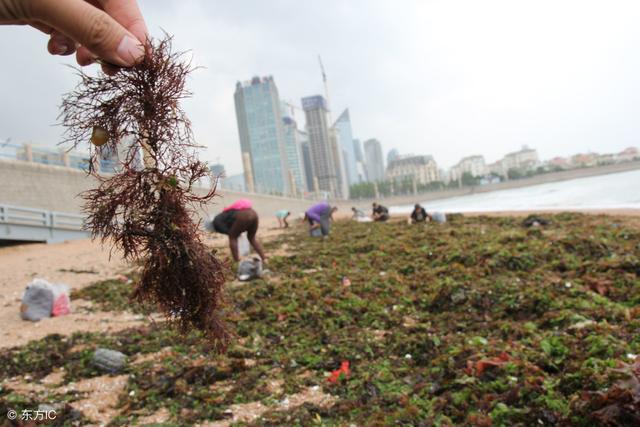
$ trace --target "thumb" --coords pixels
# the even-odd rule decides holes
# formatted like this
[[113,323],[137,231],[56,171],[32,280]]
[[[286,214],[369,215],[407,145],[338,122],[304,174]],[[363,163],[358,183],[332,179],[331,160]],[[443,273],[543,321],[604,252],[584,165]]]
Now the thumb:
[[49,25],[79,43],[96,56],[115,65],[127,67],[132,66],[144,56],[145,52],[143,44],[115,20],[102,10],[82,0],[37,0],[32,3],[33,18]]

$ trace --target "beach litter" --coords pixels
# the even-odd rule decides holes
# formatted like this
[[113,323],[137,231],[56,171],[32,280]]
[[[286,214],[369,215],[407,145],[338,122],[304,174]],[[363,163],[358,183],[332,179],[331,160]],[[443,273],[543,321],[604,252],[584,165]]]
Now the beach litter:
[[[119,394],[118,419],[111,425],[130,425],[133,418],[169,408],[168,424],[187,425],[244,422],[254,425],[361,425],[526,426],[530,425],[613,426],[638,426],[637,407],[640,313],[640,233],[635,218],[618,218],[614,229],[610,217],[567,213],[548,215],[552,222],[546,229],[521,227],[523,218],[449,215],[447,224],[417,230],[400,221],[383,224],[359,224],[354,221],[336,222],[331,240],[308,239],[302,226],[280,236],[274,244],[288,244],[290,255],[272,257],[268,263],[278,280],[258,280],[229,290],[230,310],[228,318],[238,339],[225,355],[212,354],[197,330],[185,336],[170,328],[146,326],[114,333],[79,334],[74,337],[52,336],[0,353],[1,376],[40,379],[64,367],[64,381],[78,381],[95,376],[95,368],[86,366],[94,348],[109,348],[147,361],[125,367],[127,385]],[[84,297],[102,309],[127,308],[127,288],[109,283],[84,288]],[[297,406],[293,397],[314,387],[331,393],[331,406],[318,400]],[[19,408],[38,407],[17,391],[3,398]],[[611,280],[605,296],[589,287],[589,279],[595,283]],[[71,400],[79,398],[69,394],[36,401]],[[252,417],[240,420],[240,404]],[[343,276],[353,283],[348,289],[340,285]]]
[[261,259],[258,257],[253,257],[241,260],[238,266],[237,276],[240,281],[247,281],[260,278],[263,272]]
[[438,223],[446,223],[447,221],[447,217],[445,213],[443,212],[435,211],[431,216],[433,220],[434,221]]
[[522,223],[523,227],[532,227],[547,226],[551,224],[551,221],[548,219],[535,214],[531,214],[524,219]]
[[349,363],[348,361],[343,361],[339,369],[332,371],[330,375],[327,379],[327,381],[332,383],[336,383],[349,377],[351,373]]
[[51,283],[44,279],[37,278],[28,284],[23,295],[20,312],[22,319],[35,322],[47,317],[67,315],[71,312],[69,292],[69,285]]

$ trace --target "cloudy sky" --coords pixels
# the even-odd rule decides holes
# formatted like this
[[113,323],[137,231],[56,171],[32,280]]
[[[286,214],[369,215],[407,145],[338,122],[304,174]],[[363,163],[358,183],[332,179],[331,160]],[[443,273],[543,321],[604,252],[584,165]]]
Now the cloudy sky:
[[[189,85],[195,96],[185,104],[199,142],[207,147],[202,159],[225,164],[230,175],[242,171],[233,100],[234,83],[259,75],[273,75],[282,99],[298,104],[303,96],[320,94],[323,90],[317,55],[321,55],[327,72],[334,118],[347,106],[350,110],[355,138],[378,138],[385,152],[396,147],[401,153],[432,154],[441,166],[450,166],[463,156],[482,153],[491,162],[525,144],[537,149],[542,159],[584,151],[609,152],[640,145],[640,24],[640,3],[636,1],[538,0],[470,1],[352,0],[299,1],[291,0],[173,0],[139,0],[152,35],[160,36],[163,29],[174,36],[177,49],[190,50],[195,64],[205,67],[194,74]],[[63,130],[55,125],[62,94],[74,87],[77,78],[67,66],[74,60],[47,55],[45,36],[29,28],[0,27],[1,81],[0,139],[54,146]]]

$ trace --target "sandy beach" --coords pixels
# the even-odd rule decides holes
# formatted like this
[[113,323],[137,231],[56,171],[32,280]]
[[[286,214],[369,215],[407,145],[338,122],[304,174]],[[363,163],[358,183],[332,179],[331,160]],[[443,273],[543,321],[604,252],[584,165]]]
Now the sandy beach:
[[[640,228],[640,211],[633,210],[589,211],[587,216],[559,217],[549,229],[525,230],[519,218],[532,213],[519,211],[483,213],[452,217],[450,224],[413,228],[402,224],[407,215],[394,215],[389,224],[347,224],[348,213],[342,211],[330,239],[306,239],[306,228],[299,219],[291,220],[291,230],[278,229],[275,218],[263,218],[258,236],[268,247],[272,275],[252,283],[234,281],[226,285],[236,308],[229,321],[243,328],[237,319],[255,322],[239,333],[228,355],[208,354],[204,345],[159,326],[162,317],[125,311],[129,305],[105,306],[98,300],[73,299],[71,315],[31,322],[20,320],[19,311],[23,288],[35,277],[69,285],[73,289],[117,289],[125,302],[130,289],[125,284],[104,288],[104,280],[119,279],[134,268],[99,242],[81,240],[55,244],[31,244],[0,248],[0,321],[3,325],[0,343],[0,355],[14,360],[13,353],[38,360],[32,349],[61,359],[9,369],[36,373],[6,375],[0,386],[35,402],[55,400],[57,395],[73,396],[70,407],[99,424],[125,415],[128,426],[176,420],[175,411],[167,406],[156,409],[147,403],[133,410],[136,399],[143,401],[158,392],[166,406],[176,398],[162,384],[171,384],[184,392],[180,395],[198,402],[197,411],[179,405],[181,415],[205,421],[198,425],[227,426],[234,422],[254,422],[263,417],[286,417],[289,411],[303,411],[306,406],[342,416],[340,391],[327,384],[327,377],[347,352],[362,376],[369,364],[358,362],[362,345],[378,349],[376,372],[389,362],[406,369],[435,349],[422,349],[422,342],[452,322],[429,326],[439,312],[436,308],[422,309],[422,302],[442,278],[466,271],[462,277],[477,274],[483,290],[463,286],[464,281],[448,282],[440,293],[453,286],[462,289],[444,299],[452,314],[473,295],[492,295],[493,280],[482,282],[484,268],[500,268],[511,282],[514,272],[536,265],[531,255],[507,256],[525,248],[518,242],[527,236],[539,240],[530,247],[537,252],[536,262],[543,262],[550,251],[566,250],[572,254],[563,263],[573,260],[575,250],[598,253],[603,249],[587,239],[567,240],[565,221],[576,221],[590,227],[615,230]],[[546,279],[526,284],[535,290],[541,284],[557,293],[573,288],[588,304],[590,292],[621,299],[627,290],[614,290],[606,272],[576,280],[574,272],[562,273],[540,266]],[[104,343],[129,355],[134,375],[99,375],[78,363]],[[319,347],[310,347],[307,341],[312,334],[325,334],[313,322],[323,322],[326,329],[348,313],[354,317],[334,327],[339,339],[328,333]],[[485,345],[483,326],[466,342],[458,332],[439,336],[443,340],[458,340],[455,345]],[[202,240],[228,258],[227,236],[205,233]],[[426,257],[424,263],[442,262],[438,268],[429,267],[413,279],[411,256]],[[393,297],[382,305],[379,293],[404,288],[403,306]],[[499,264],[475,265],[462,246]],[[639,311],[615,306],[615,318],[637,318]],[[631,281],[633,266],[621,261],[617,275]],[[413,280],[425,280],[424,295],[414,300]],[[598,310],[594,309],[573,329],[590,327]],[[415,247],[406,244],[415,240],[415,230],[423,230],[424,240]],[[528,279],[524,272],[512,286],[519,290]],[[429,335],[415,335],[419,324],[430,329]],[[176,376],[164,372],[164,366],[179,366]],[[481,362],[457,361],[478,371]],[[467,324],[469,310],[462,306],[461,324]],[[388,354],[389,343],[399,348],[398,355]],[[312,319],[318,309],[327,311],[312,322],[303,319]],[[487,361],[501,367],[505,360],[493,358]],[[491,315],[474,320],[479,323],[492,321]],[[496,252],[496,242],[511,249]],[[194,397],[196,392],[208,396],[206,402]],[[382,321],[388,316],[397,317],[389,325]],[[493,305],[479,299],[483,310]],[[486,357],[482,350],[476,355],[470,360]],[[386,242],[375,239],[382,234],[388,235]],[[515,356],[522,350],[506,347]],[[526,292],[520,298],[539,298]],[[495,345],[504,345],[498,337],[493,337]],[[499,308],[493,318],[505,315]],[[76,332],[95,334],[70,336]],[[336,357],[330,354],[341,345]],[[224,416],[214,411],[225,408]],[[462,376],[460,366],[453,371]],[[555,246],[539,247],[556,241]],[[417,309],[403,313],[415,304]],[[440,318],[448,319],[446,309]],[[366,314],[377,307],[377,314]],[[551,216],[552,212],[535,212]]]
[[[144,319],[129,313],[124,313],[114,316],[109,313],[89,312],[90,303],[86,301],[72,301],[73,314],[66,316],[47,319],[35,323],[22,321],[19,316],[20,302],[25,286],[35,278],[42,278],[54,283],[64,283],[77,290],[96,282],[115,278],[131,270],[132,266],[123,260],[121,254],[98,242],[86,239],[55,244],[27,244],[0,248],[0,322],[3,326],[0,342],[0,348],[24,344],[33,339],[39,339],[49,334],[56,333],[68,335],[78,331],[113,331],[120,330],[143,323]],[[266,243],[284,232],[278,226],[275,218],[261,219],[259,238]],[[226,235],[204,233],[203,238],[209,246],[220,249],[222,256],[229,256]],[[637,218],[640,225],[640,210],[621,209],[619,210],[589,210],[583,213],[632,217]],[[493,212],[465,213],[465,216],[485,215],[490,216],[525,216],[532,212],[507,211]],[[349,219],[348,213],[341,212],[335,217],[339,220]],[[407,215],[392,215],[394,221],[403,219]],[[294,226],[300,223],[300,219],[289,219]],[[538,213],[558,211],[534,211]]]

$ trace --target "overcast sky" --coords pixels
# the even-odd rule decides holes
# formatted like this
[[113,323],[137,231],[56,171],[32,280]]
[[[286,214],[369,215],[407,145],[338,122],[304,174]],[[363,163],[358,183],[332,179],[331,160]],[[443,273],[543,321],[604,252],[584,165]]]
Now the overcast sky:
[[[354,138],[379,138],[385,152],[396,147],[401,153],[432,154],[440,166],[450,166],[465,155],[484,154],[489,163],[525,144],[537,149],[542,159],[583,151],[610,152],[640,145],[640,1],[535,0],[471,1],[347,0],[302,1],[288,0],[171,0],[139,0],[152,36],[161,36],[163,29],[174,36],[177,49],[191,50],[194,63],[206,67],[194,73],[188,86],[195,94],[185,105],[199,143],[207,147],[202,160],[223,162],[231,175],[242,171],[233,96],[236,80],[248,80],[255,75],[273,75],[282,99],[299,105],[301,97],[324,92],[317,57],[320,53],[327,71],[334,120],[344,108],[350,108]],[[55,124],[62,94],[74,88],[77,78],[67,66],[73,59],[48,56],[45,36],[29,28],[0,27],[1,80],[0,141],[10,136],[14,142],[28,141],[42,145],[56,145],[63,130]]]

